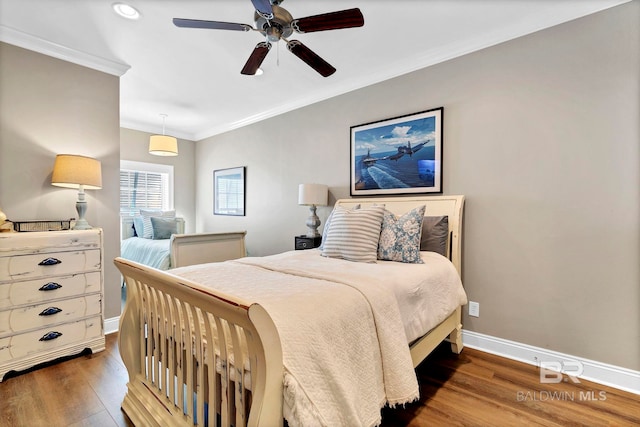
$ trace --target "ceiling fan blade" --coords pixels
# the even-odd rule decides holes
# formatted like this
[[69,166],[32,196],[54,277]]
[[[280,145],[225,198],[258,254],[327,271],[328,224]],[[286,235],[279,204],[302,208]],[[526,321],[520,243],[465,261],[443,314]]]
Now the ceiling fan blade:
[[287,48],[295,55],[324,77],[328,77],[334,73],[336,69],[315,53],[312,51],[298,40],[292,40],[287,42]]
[[272,6],[270,0],[251,0],[256,11],[262,16],[266,19],[273,19],[274,16]]
[[260,42],[255,46],[254,50],[248,59],[241,71],[241,74],[248,75],[255,75],[258,69],[262,63],[271,48],[271,44],[267,42]]
[[300,33],[304,33],[338,29],[359,27],[364,25],[364,18],[359,8],[345,10],[316,15],[303,18],[295,19],[291,22],[291,27],[296,31]]
[[249,31],[253,29],[253,27],[247,24],[231,23],[227,22],[213,21],[199,20],[191,19],[173,18],[173,22],[177,27],[186,28],[216,29],[224,30],[243,31]]

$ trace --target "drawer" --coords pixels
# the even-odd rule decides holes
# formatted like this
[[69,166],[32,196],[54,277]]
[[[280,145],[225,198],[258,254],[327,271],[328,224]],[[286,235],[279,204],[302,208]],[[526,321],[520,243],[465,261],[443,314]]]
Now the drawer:
[[38,253],[94,249],[100,249],[102,240],[102,229],[93,229],[91,230],[72,230],[66,231],[42,232],[0,233],[0,256],[6,256],[25,255]]
[[64,276],[54,277],[24,281],[18,281],[0,284],[0,310],[8,309],[17,306],[33,304],[87,294],[101,292],[101,272],[95,272]]
[[[102,337],[102,320],[100,316],[67,324],[60,325],[50,328],[44,328],[39,330],[4,338],[0,338],[0,364],[8,362],[15,359],[33,356],[42,353],[47,353],[56,349],[97,338]],[[62,334],[56,338],[45,340],[45,334],[56,332]]]
[[0,257],[0,282],[12,280],[33,278],[38,277],[47,277],[80,273],[93,270],[99,270],[101,267],[101,252],[98,248],[94,250],[89,250],[62,252],[41,253],[28,255],[22,255],[10,257]]
[[0,311],[0,336],[4,336],[38,328],[41,328],[66,322],[70,322],[87,317],[101,314],[101,294],[97,294],[55,302],[51,302],[4,311]]
[[295,236],[295,249],[298,250],[312,249],[320,246],[322,237],[321,236],[315,237],[299,236]]

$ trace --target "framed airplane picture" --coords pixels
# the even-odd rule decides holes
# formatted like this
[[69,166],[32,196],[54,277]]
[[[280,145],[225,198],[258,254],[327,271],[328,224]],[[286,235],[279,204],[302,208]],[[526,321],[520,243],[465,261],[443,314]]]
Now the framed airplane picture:
[[351,163],[350,192],[352,196],[383,195],[392,195],[418,193],[442,193],[442,130],[443,108],[438,108],[413,114],[351,127]]

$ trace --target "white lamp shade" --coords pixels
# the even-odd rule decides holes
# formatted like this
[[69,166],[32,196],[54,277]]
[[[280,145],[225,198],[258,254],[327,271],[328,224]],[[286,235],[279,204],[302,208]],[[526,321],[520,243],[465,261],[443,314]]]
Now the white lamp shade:
[[85,189],[102,189],[101,162],[93,158],[77,155],[61,154],[56,156],[51,183],[55,186],[70,188],[78,188],[83,185]]
[[328,186],[320,184],[299,184],[299,194],[298,201],[299,205],[310,205],[323,206],[327,205],[328,201]]
[[177,138],[165,135],[151,135],[149,143],[149,153],[154,155],[163,156],[178,156],[178,149]]

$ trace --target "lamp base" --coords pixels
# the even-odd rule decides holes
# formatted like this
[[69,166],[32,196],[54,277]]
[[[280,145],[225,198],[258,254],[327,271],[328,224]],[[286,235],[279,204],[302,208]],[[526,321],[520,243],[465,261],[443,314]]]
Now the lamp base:
[[79,193],[79,199],[76,203],[76,210],[78,214],[78,219],[77,219],[73,228],[75,230],[86,230],[94,228],[87,222],[85,218],[85,214],[87,209],[87,204],[84,200],[84,192]]
[[82,219],[78,219],[75,223],[73,230],[86,230],[93,229],[93,228],[86,220]]
[[321,237],[321,235],[317,229],[321,222],[319,218],[316,214],[316,205],[310,205],[310,215],[307,220],[306,223],[308,230],[306,236],[312,238]]

